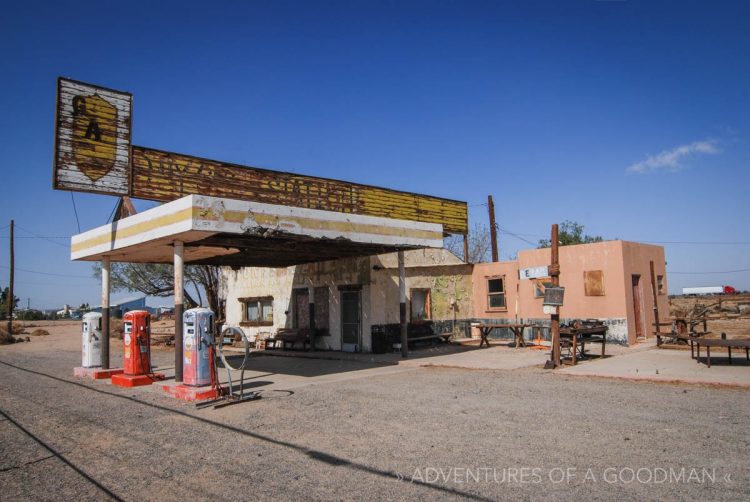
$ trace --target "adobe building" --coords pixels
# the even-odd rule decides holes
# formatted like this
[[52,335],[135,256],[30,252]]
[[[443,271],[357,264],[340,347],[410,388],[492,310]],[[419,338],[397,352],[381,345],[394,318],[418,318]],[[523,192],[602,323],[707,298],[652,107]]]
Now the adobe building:
[[[399,332],[399,295],[397,253],[389,253],[366,257],[350,258],[279,268],[249,267],[236,270],[222,268],[222,277],[226,306],[226,325],[241,327],[251,341],[261,335],[270,335],[283,328],[309,328],[310,294],[314,301],[314,327],[326,333],[316,340],[316,349],[370,352],[372,348],[372,331]],[[445,249],[421,249],[404,252],[406,273],[407,311],[410,332],[421,328],[436,333],[447,333],[469,336],[468,325],[473,312],[472,265],[465,263]]]
[[[395,252],[367,257],[350,258],[279,268],[252,267],[222,270],[227,325],[241,327],[251,341],[260,335],[271,335],[284,328],[306,328],[310,326],[308,302],[313,294],[315,328],[327,332],[317,340],[316,350],[368,351],[372,349],[372,331],[384,330],[397,340],[399,317],[399,297],[397,259]],[[550,261],[550,249],[520,250],[518,260],[493,263],[466,264],[446,249],[422,249],[405,251],[407,306],[409,337],[425,334],[452,334],[457,338],[476,336],[471,327],[472,322],[507,324],[517,321],[549,326],[549,315],[543,314],[544,285],[550,278],[519,279],[519,270],[547,266]],[[561,309],[562,322],[578,319],[599,319],[609,326],[608,339],[616,343],[633,344],[639,337],[650,335],[654,318],[650,276],[650,261],[654,262],[659,310],[664,317],[669,314],[663,247],[623,241],[606,242],[560,247],[561,285],[566,288],[564,305]],[[497,329],[492,336],[511,338],[507,330]],[[525,337],[530,340],[535,334],[528,328]]]
[[[664,247],[619,240],[559,247],[560,285],[565,288],[564,306],[560,308],[561,322],[577,319],[599,319],[609,327],[607,338],[613,342],[632,345],[640,338],[652,335],[654,319],[654,296],[652,292],[650,263],[653,262],[657,294],[657,304],[662,320],[669,314]],[[519,270],[547,266],[551,259],[551,249],[520,250],[516,261],[476,264],[473,269],[474,317],[478,322],[499,323],[520,321],[548,325],[550,316],[543,313],[544,284],[549,282],[550,278],[519,279]]]

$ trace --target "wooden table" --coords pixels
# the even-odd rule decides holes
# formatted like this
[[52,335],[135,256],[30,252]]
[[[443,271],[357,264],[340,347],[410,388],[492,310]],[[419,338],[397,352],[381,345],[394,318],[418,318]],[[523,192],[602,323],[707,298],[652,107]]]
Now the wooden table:
[[570,328],[560,328],[560,339],[570,339],[572,351],[571,357],[573,366],[577,364],[578,357],[577,353],[580,348],[580,356],[585,358],[585,343],[599,343],[602,345],[601,354],[602,359],[605,355],[606,338],[607,326],[590,326],[592,327]]
[[711,358],[710,347],[725,347],[728,352],[729,363],[732,364],[732,348],[745,349],[747,360],[750,360],[750,339],[730,339],[698,338],[693,340],[697,346],[696,361],[700,363],[700,348],[702,344],[706,349],[707,356],[706,361],[709,368],[711,367]]
[[480,332],[481,338],[479,347],[482,348],[485,343],[488,348],[490,345],[488,338],[493,329],[500,328],[507,328],[513,333],[515,341],[515,347],[526,346],[523,336],[523,330],[527,327],[531,327],[531,324],[519,323],[515,323],[513,324],[472,324],[472,326],[478,328]]

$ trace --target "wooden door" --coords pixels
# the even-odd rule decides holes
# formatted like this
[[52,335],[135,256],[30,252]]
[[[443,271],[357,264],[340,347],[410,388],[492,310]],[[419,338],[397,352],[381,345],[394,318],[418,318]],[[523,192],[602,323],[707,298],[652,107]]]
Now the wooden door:
[[634,310],[635,323],[636,337],[637,339],[645,337],[643,326],[643,319],[642,312],[643,314],[642,293],[640,275],[632,275],[633,304]]
[[361,334],[361,292],[358,290],[343,290],[341,293],[341,306],[342,310],[341,321],[342,342],[346,351],[361,350],[360,338]]

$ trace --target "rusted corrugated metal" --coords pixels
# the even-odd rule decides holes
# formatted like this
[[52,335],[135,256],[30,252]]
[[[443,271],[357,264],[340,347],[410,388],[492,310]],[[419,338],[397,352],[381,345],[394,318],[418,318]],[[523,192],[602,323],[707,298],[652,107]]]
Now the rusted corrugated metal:
[[94,192],[119,195],[129,195],[131,118],[132,96],[128,93],[104,88],[59,77],[57,95],[55,149],[53,180],[54,189]]
[[467,229],[467,204],[463,202],[317,177],[300,175],[232,164],[185,155],[141,147],[132,146],[132,197],[162,201],[170,201],[189,194],[198,194],[275,204],[416,221],[442,224],[446,233],[465,233]]

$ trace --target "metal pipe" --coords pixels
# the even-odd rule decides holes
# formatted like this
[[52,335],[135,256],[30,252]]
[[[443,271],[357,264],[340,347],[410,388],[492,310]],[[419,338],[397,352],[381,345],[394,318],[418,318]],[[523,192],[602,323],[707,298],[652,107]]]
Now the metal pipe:
[[180,383],[183,381],[183,324],[184,302],[184,268],[183,253],[184,249],[182,241],[174,241],[174,287],[175,307],[174,311],[175,323],[175,382]]
[[399,312],[400,320],[401,353],[403,358],[408,358],[408,341],[407,332],[406,309],[406,295],[405,272],[405,268],[404,251],[400,250],[398,254],[399,284],[400,306]]
[[102,369],[109,369],[109,285],[110,261],[109,256],[105,256],[102,260]]

